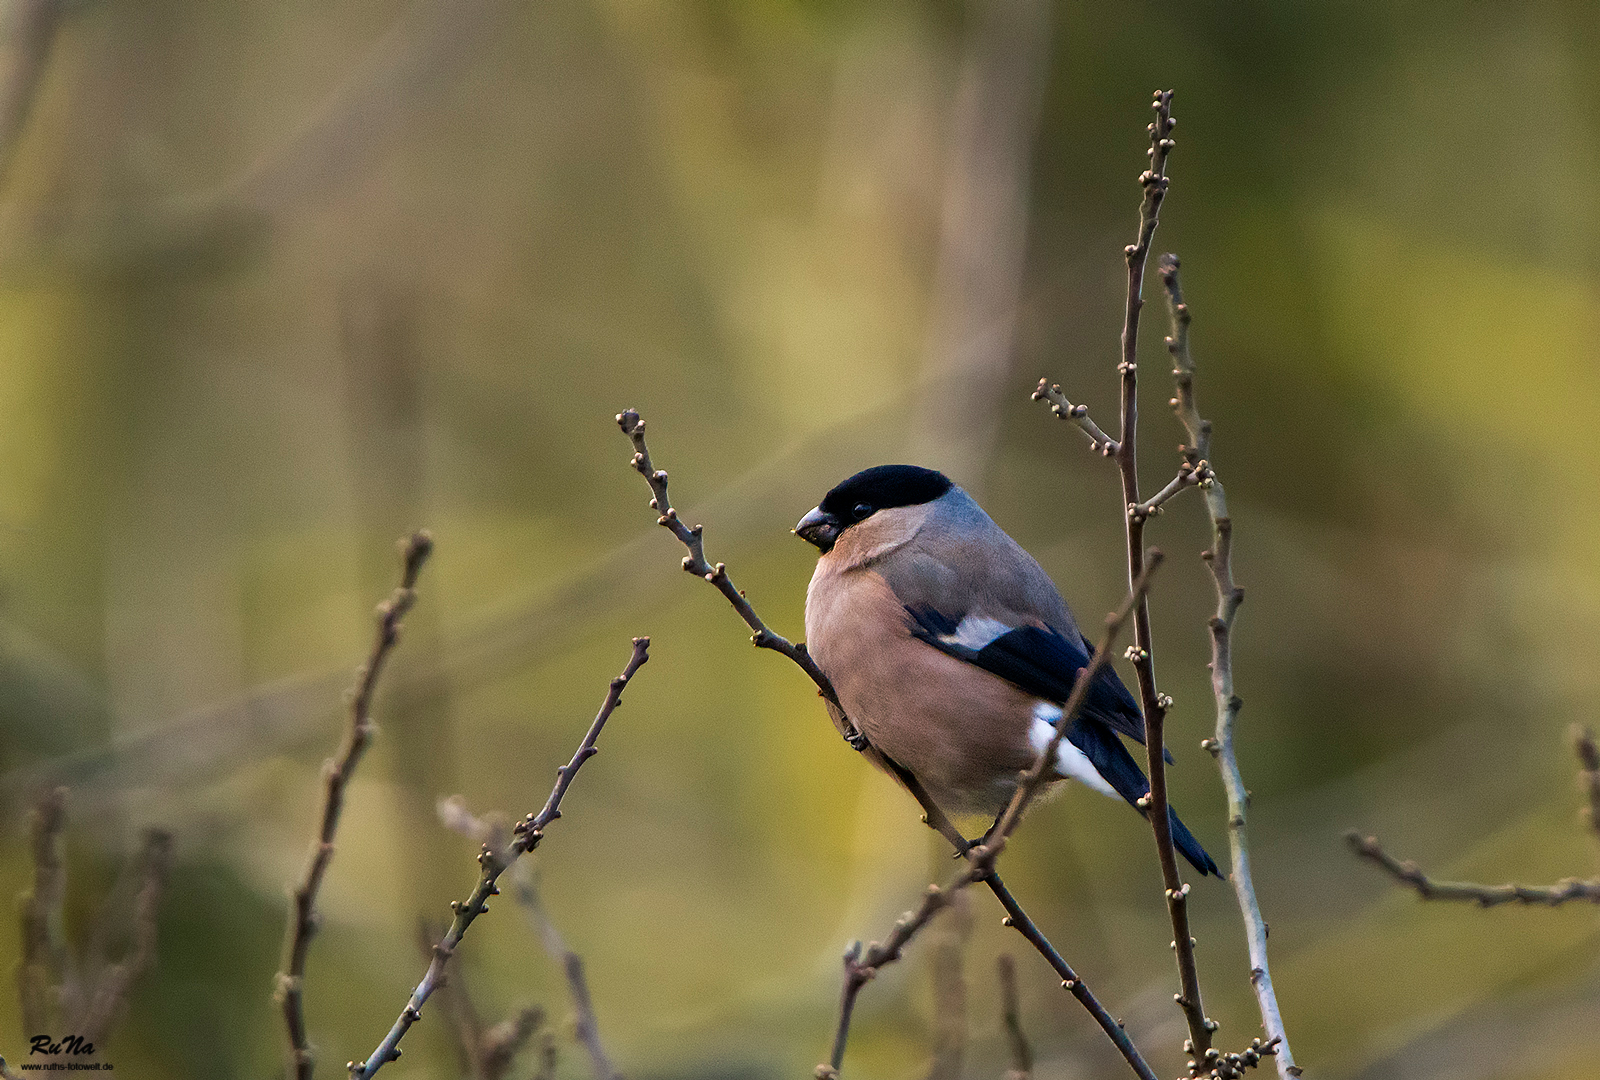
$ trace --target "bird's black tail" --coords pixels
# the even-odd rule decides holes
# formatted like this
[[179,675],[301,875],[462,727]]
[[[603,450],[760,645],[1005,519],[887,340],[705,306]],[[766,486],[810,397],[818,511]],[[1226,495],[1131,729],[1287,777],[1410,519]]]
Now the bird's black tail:
[[[1149,792],[1148,780],[1121,740],[1113,731],[1099,723],[1081,716],[1073,721],[1066,738],[1086,755],[1094,767],[1113,789],[1143,814],[1138,802]],[[1223,876],[1217,865],[1179,818],[1169,805],[1168,812],[1170,831],[1175,848],[1203,875]]]

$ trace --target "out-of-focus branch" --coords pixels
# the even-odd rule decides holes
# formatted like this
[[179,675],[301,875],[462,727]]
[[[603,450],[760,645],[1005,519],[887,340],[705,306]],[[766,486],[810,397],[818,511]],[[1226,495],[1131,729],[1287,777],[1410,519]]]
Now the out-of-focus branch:
[[6,6],[0,26],[0,181],[8,174],[54,44],[67,4],[64,0],[14,0]]
[[52,997],[62,992],[75,993],[76,975],[70,971],[71,959],[65,942],[62,915],[65,891],[65,873],[60,840],[65,824],[66,788],[56,788],[42,795],[31,814],[31,849],[34,866],[33,890],[23,899],[21,918],[23,956],[17,972],[23,1025],[27,1032],[52,1031]]
[[[717,585],[754,632],[752,643],[781,652],[801,667],[817,686],[820,694],[840,711],[850,744],[859,751],[875,752],[850,723],[829,680],[802,647],[790,643],[768,630],[742,595],[729,581],[721,563],[715,569],[706,564],[701,543],[701,527],[683,527],[666,496],[667,474],[654,468],[644,441],[644,421],[632,408],[617,415],[617,422],[636,447],[632,465],[650,484],[654,496],[649,505],[659,513],[658,522],[676,535],[689,551],[683,567]],[[1006,924],[1016,929],[1041,954],[1061,978],[1063,986],[1085,1007],[1143,1080],[1154,1080],[1154,1075],[1126,1034],[1028,915],[992,867],[981,878],[1007,912]],[[971,858],[974,849],[913,776],[890,759],[883,758],[924,811],[924,822],[946,837],[960,857]],[[836,1075],[837,1066],[818,1066],[817,1076]]]
[[1030,1080],[1033,1067],[1033,1055],[1031,1047],[1021,1026],[1021,1014],[1014,958],[1008,954],[1001,954],[997,959],[997,972],[1000,989],[1003,1023],[1010,1053],[1010,1065],[1005,1080]]
[[1551,886],[1526,886],[1517,884],[1487,885],[1465,882],[1434,881],[1413,862],[1397,860],[1383,849],[1376,837],[1364,836],[1351,829],[1344,837],[1355,854],[1380,866],[1398,881],[1412,887],[1423,900],[1472,901],[1485,908],[1511,902],[1557,906],[1577,899],[1600,904],[1600,879],[1564,879]]
[[[1038,754],[1029,769],[1022,773],[1012,797],[985,840],[967,850],[968,865],[944,886],[930,885],[919,907],[903,916],[883,941],[870,943],[864,951],[858,941],[844,955],[845,974],[839,1017],[829,1063],[817,1066],[817,1080],[837,1080],[848,1038],[855,1001],[862,987],[884,966],[899,960],[910,940],[966,886],[994,876],[994,866],[1025,810],[1047,780],[1065,732],[1076,718],[1094,682],[1107,663],[1122,628],[1147,593],[1150,576],[1161,563],[1160,552],[1150,552],[1146,565],[1120,609],[1108,618],[1106,628],[1089,664],[1079,671],[1047,745]],[[1117,1022],[1090,995],[1091,1012],[1142,1080],[1153,1080],[1154,1074]],[[1077,996],[1082,984],[1068,967],[1062,985]]]
[[1593,831],[1600,837],[1600,750],[1597,746],[1593,730],[1580,725],[1573,725],[1570,736],[1581,767],[1578,779],[1579,785],[1587,803],[1584,809],[1584,816]]
[[293,892],[290,916],[285,933],[281,971],[277,978],[277,995],[288,1036],[290,1056],[287,1074],[297,1080],[311,1080],[314,1070],[314,1055],[309,1042],[303,1007],[303,979],[310,943],[319,925],[315,902],[332,857],[347,787],[377,728],[370,715],[376,687],[386,661],[399,639],[402,619],[416,602],[415,586],[422,567],[431,552],[432,538],[426,531],[417,531],[402,543],[402,581],[391,597],[378,607],[376,634],[367,660],[358,671],[357,682],[349,700],[349,724],[337,756],[324,766],[324,794],[318,833],[304,871]]
[[968,992],[963,968],[964,954],[971,935],[973,918],[968,894],[964,890],[954,895],[951,915],[944,920],[930,943],[929,967],[931,976],[933,1053],[924,1080],[961,1080],[966,1057],[968,1038]]
[[[21,915],[23,954],[18,976],[23,1025],[31,1033],[67,1030],[91,1049],[102,1043],[119,1015],[134,981],[155,962],[160,898],[170,864],[172,837],[161,829],[146,829],[139,854],[125,867],[102,906],[92,931],[86,964],[77,963],[65,939],[62,920],[66,875],[61,849],[67,791],[59,787],[42,795],[33,812],[31,846],[35,869],[33,890],[23,900]],[[121,957],[111,959],[111,942],[127,939]]]
[[21,1078],[12,1070],[8,1066],[4,1057],[0,1055],[0,1080],[21,1080]]
[[1217,609],[1209,624],[1212,648],[1211,679],[1216,709],[1215,732],[1205,745],[1216,759],[1227,796],[1231,857],[1230,878],[1244,922],[1251,965],[1251,979],[1266,1034],[1272,1042],[1277,1069],[1284,1080],[1302,1074],[1293,1059],[1273,985],[1268,960],[1268,929],[1254,889],[1247,832],[1249,794],[1238,766],[1234,741],[1234,725],[1243,700],[1235,693],[1231,659],[1231,632],[1244,592],[1234,581],[1231,559],[1233,532],[1223,487],[1210,465],[1212,424],[1199,415],[1194,396],[1194,365],[1189,346],[1190,311],[1183,298],[1176,255],[1163,255],[1158,264],[1166,295],[1171,329],[1165,343],[1172,358],[1176,393],[1170,404],[1189,437],[1184,463],[1202,490],[1213,531],[1212,546],[1202,554],[1212,576],[1217,596]]
[[537,890],[535,874],[525,863],[518,866],[514,875],[514,897],[525,913],[548,954],[561,966],[568,985],[573,1007],[575,1035],[589,1055],[596,1080],[622,1080],[621,1075],[606,1052],[600,1038],[598,1024],[581,957],[568,946],[544,908]]
[[502,853],[485,844],[478,858],[481,868],[479,880],[466,901],[453,902],[454,920],[442,939],[433,948],[433,957],[425,973],[387,1035],[365,1061],[348,1063],[351,1077],[368,1080],[384,1065],[400,1057],[400,1040],[420,1016],[421,1008],[439,987],[446,963],[475,919],[487,910],[488,897],[500,894],[496,881],[517,858],[538,846],[543,837],[543,830],[561,816],[561,803],[580,767],[597,752],[596,742],[607,720],[620,703],[622,693],[635,673],[648,659],[648,637],[633,638],[633,652],[622,673],[611,681],[609,690],[596,716],[570,762],[558,769],[558,778],[542,810],[529,814],[516,824],[508,849]]
[[[130,909],[108,909],[102,913],[102,920],[124,919],[128,921],[131,940],[123,959],[106,964],[94,973],[84,1010],[73,1028],[87,1043],[101,1044],[109,1032],[121,1009],[134,982],[154,961],[160,900],[171,860],[172,840],[171,835],[159,828],[146,831],[141,849],[130,869],[129,878],[139,883]],[[95,936],[104,940],[109,934],[97,931]]]
[[[545,1019],[543,1010],[535,1006],[525,1007],[495,1025],[485,1027],[481,1021],[459,965],[449,978],[443,981],[437,993],[441,1009],[448,1016],[464,1075],[473,1080],[504,1080],[517,1056],[541,1029]],[[423,918],[418,925],[418,943],[424,955],[431,957],[433,946],[443,932]]]

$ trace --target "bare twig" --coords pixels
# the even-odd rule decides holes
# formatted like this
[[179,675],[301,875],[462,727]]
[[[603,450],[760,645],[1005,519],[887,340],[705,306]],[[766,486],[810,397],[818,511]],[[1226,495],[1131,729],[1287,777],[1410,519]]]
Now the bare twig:
[[[1122,627],[1147,593],[1150,576],[1161,563],[1160,552],[1151,552],[1146,565],[1120,609],[1107,619],[1106,630],[1089,664],[1079,670],[1050,740],[1020,778],[1010,801],[985,840],[967,851],[968,865],[944,886],[930,885],[919,908],[902,916],[882,943],[872,942],[863,951],[858,941],[844,956],[845,979],[841,995],[840,1014],[829,1062],[816,1068],[818,1080],[837,1080],[847,1042],[855,1001],[861,989],[884,966],[898,960],[913,937],[967,885],[993,877],[995,863],[1031,801],[1048,778],[1063,735],[1078,714],[1096,678],[1106,666]],[[1090,1010],[1141,1078],[1154,1076],[1128,1040],[1121,1026],[1094,1002]],[[1063,987],[1076,994],[1081,982],[1063,960]]]
[[[659,513],[658,522],[674,533],[689,551],[683,567],[717,585],[754,632],[753,643],[782,653],[801,667],[818,688],[820,694],[840,711],[848,740],[855,750],[872,753],[873,749],[848,719],[829,680],[803,648],[773,634],[757,616],[741,592],[733,587],[720,563],[716,569],[706,564],[701,543],[701,527],[685,528],[666,498],[667,473],[655,470],[644,441],[644,420],[631,408],[617,415],[617,423],[635,444],[633,466],[649,482],[654,496],[649,505]],[[1007,925],[1014,927],[1041,954],[1061,978],[1063,987],[1074,995],[1106,1033],[1142,1080],[1154,1080],[1154,1075],[1128,1036],[1029,916],[993,869],[981,878],[1007,912]],[[924,810],[924,822],[944,836],[962,858],[971,856],[972,847],[912,774],[888,758],[882,758]],[[818,1076],[827,1075],[830,1066],[818,1066]]]
[[1581,766],[1578,782],[1587,804],[1584,809],[1584,816],[1592,830],[1600,837],[1600,750],[1597,746],[1593,730],[1580,725],[1573,725],[1570,736]]
[[324,766],[324,796],[318,833],[304,871],[293,892],[291,912],[285,934],[281,969],[277,979],[277,995],[287,1032],[290,1055],[288,1074],[297,1080],[310,1080],[314,1071],[314,1054],[309,1043],[303,1008],[303,979],[310,943],[318,927],[316,899],[332,857],[347,786],[377,727],[370,716],[374,693],[385,662],[399,639],[402,619],[414,604],[416,579],[432,549],[432,539],[426,531],[417,531],[402,543],[402,581],[391,597],[377,608],[377,630],[367,661],[358,670],[357,683],[349,699],[349,723],[338,755]]
[[22,1080],[14,1071],[10,1069],[4,1057],[0,1055],[0,1080]]
[[606,722],[621,700],[622,693],[637,670],[648,660],[648,637],[633,638],[633,653],[621,674],[613,679],[599,711],[571,760],[558,770],[558,778],[543,808],[537,814],[529,814],[516,824],[508,851],[501,854],[485,843],[479,855],[480,878],[466,901],[453,902],[454,920],[442,939],[433,948],[433,960],[388,1034],[366,1060],[347,1064],[352,1077],[369,1080],[382,1066],[400,1057],[399,1043],[420,1014],[420,1010],[441,983],[446,963],[475,919],[487,910],[488,897],[500,894],[496,883],[503,872],[520,856],[537,847],[543,837],[543,830],[561,816],[561,803],[580,767],[597,752],[596,742]]
[[575,1035],[589,1055],[596,1080],[621,1080],[621,1075],[610,1059],[600,1039],[598,1025],[581,957],[569,947],[545,911],[537,890],[534,872],[525,863],[518,866],[514,876],[514,897],[523,909],[549,955],[561,966],[568,985],[573,1007]]
[[[1145,722],[1146,754],[1150,785],[1147,817],[1153,829],[1165,890],[1181,987],[1177,1000],[1186,1017],[1190,1034],[1190,1052],[1201,1058],[1210,1047],[1216,1024],[1204,1014],[1187,908],[1188,887],[1181,881],[1171,834],[1164,756],[1164,723],[1169,701],[1157,688],[1148,602],[1140,602],[1133,613],[1135,645],[1131,653]],[[1120,434],[1115,459],[1119,467],[1125,505],[1132,511],[1126,517],[1126,540],[1129,582],[1137,580],[1143,568],[1145,518],[1136,512],[1141,504],[1137,463],[1137,345],[1145,266],[1167,186],[1166,163],[1172,147],[1171,91],[1158,91],[1154,97],[1155,120],[1150,124],[1150,166],[1140,177],[1143,193],[1137,241],[1125,249],[1128,272],[1120,374]]]
[[1487,885],[1464,882],[1435,881],[1426,875],[1414,862],[1397,860],[1383,849],[1376,837],[1365,837],[1352,829],[1344,835],[1354,853],[1379,865],[1397,880],[1412,887],[1423,900],[1473,901],[1485,908],[1511,902],[1557,906],[1577,899],[1600,904],[1600,879],[1563,879],[1552,886],[1526,886],[1517,884]]
[[[650,507],[658,512],[658,523],[676,536],[689,552],[682,562],[683,569],[710,582],[725,596],[753,632],[751,640],[756,647],[775,650],[797,664],[818,686],[824,696],[838,707],[838,699],[829,681],[803,647],[770,630],[755,612],[742,591],[734,585],[723,563],[711,564],[705,558],[701,525],[685,526],[672,506],[668,494],[668,472],[654,468],[645,440],[645,422],[636,410],[628,409],[616,416],[619,427],[631,440],[635,449],[632,465],[647,481],[652,491]],[[858,751],[866,745],[864,738],[852,725],[845,736]]]
[[1247,831],[1249,797],[1235,753],[1234,725],[1243,700],[1235,693],[1232,667],[1231,635],[1235,617],[1245,595],[1232,576],[1232,526],[1223,486],[1210,467],[1212,424],[1199,415],[1194,396],[1194,366],[1189,346],[1190,311],[1182,296],[1177,256],[1163,255],[1158,266],[1168,303],[1170,333],[1165,342],[1172,357],[1176,395],[1170,402],[1191,443],[1184,448],[1185,462],[1202,490],[1213,531],[1212,546],[1202,554],[1212,576],[1217,596],[1217,609],[1209,624],[1212,648],[1211,679],[1216,709],[1215,732],[1204,744],[1216,759],[1227,796],[1231,858],[1230,877],[1245,926],[1253,986],[1266,1035],[1272,1040],[1277,1070],[1285,1080],[1302,1074],[1293,1059],[1272,981],[1268,959],[1268,930],[1254,889]]
[[52,1031],[53,1013],[60,993],[75,984],[61,919],[65,892],[65,873],[60,840],[65,824],[66,788],[57,788],[45,793],[36,803],[31,816],[31,842],[34,876],[32,891],[23,899],[21,918],[23,956],[18,969],[19,994],[24,1028],[29,1032]]
[[1032,396],[1032,400],[1043,400],[1049,403],[1051,412],[1060,418],[1070,420],[1078,426],[1090,440],[1090,450],[1105,456],[1111,456],[1118,451],[1118,443],[1112,439],[1089,417],[1087,406],[1073,404],[1064,394],[1060,386],[1042,378]]
[[1021,1025],[1019,997],[1016,978],[1014,958],[1008,954],[1001,954],[997,959],[997,971],[1001,995],[1002,1019],[1010,1052],[1010,1067],[1006,1075],[1006,1080],[1030,1080],[1033,1067],[1033,1052]]

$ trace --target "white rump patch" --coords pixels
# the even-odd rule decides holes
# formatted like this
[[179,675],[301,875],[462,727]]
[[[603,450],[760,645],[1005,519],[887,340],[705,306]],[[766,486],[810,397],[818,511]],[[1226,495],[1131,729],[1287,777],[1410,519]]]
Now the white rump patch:
[[940,639],[946,643],[978,651],[1015,628],[1000,620],[991,617],[978,615],[967,615],[959,623],[954,634],[942,635]]
[[[1107,796],[1118,797],[1117,793],[1095,768],[1085,754],[1063,736],[1058,746],[1055,767],[1062,776],[1080,781],[1091,788]],[[1029,739],[1036,755],[1045,750],[1054,734],[1054,725],[1061,715],[1061,708],[1046,702],[1039,702],[1033,709],[1034,718],[1029,731]]]

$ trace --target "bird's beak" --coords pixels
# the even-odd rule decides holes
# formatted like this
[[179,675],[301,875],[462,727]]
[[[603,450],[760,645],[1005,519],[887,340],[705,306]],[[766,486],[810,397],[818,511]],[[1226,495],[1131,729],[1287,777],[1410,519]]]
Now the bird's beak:
[[840,522],[833,515],[826,513],[818,507],[808,512],[797,524],[793,531],[799,537],[815,546],[824,554],[830,551],[842,530]]

